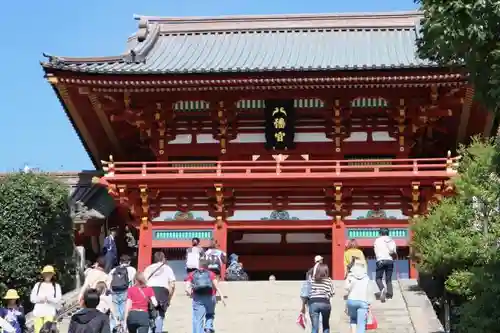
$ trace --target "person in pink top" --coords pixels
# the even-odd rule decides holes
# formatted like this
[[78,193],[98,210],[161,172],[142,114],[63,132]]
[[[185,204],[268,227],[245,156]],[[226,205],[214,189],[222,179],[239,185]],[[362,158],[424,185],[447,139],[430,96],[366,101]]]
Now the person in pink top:
[[154,327],[151,327],[150,323],[155,321],[150,320],[152,316],[149,312],[150,309],[149,304],[151,302],[153,307],[157,307],[158,303],[154,295],[153,288],[147,286],[147,282],[142,272],[135,275],[135,285],[128,289],[127,299],[125,313],[125,320],[127,327],[129,333],[148,333],[150,328],[154,331]]

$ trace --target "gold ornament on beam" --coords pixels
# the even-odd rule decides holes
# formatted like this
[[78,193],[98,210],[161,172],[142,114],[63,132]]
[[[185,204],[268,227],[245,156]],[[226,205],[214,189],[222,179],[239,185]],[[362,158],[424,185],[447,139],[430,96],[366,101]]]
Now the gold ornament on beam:
[[216,218],[216,225],[217,229],[222,229],[223,225],[223,217],[219,215]]
[[405,124],[406,116],[406,112],[405,101],[404,99],[400,99],[399,104],[399,111],[398,124],[399,140],[400,152],[404,152],[405,148],[404,146],[405,144],[404,132],[406,128]]
[[420,209],[420,183],[418,182],[412,182],[411,186],[412,190],[412,201],[411,205],[412,207],[413,217],[415,217],[417,216]]
[[334,184],[335,192],[335,209],[337,212],[341,212],[343,207],[342,198],[342,184],[340,183],[336,183]]
[[114,162],[113,157],[112,155],[109,155],[109,161],[102,161],[100,162],[104,165],[103,167],[103,171],[105,172],[104,176],[107,177],[111,177],[115,175],[115,166]]
[[340,99],[339,101],[338,99],[334,101],[334,113],[335,133],[335,152],[339,153],[340,151],[341,153],[341,133],[342,129],[341,124],[341,116]]
[[146,226],[149,220],[149,198],[148,189],[147,185],[140,185],[140,198],[142,214],[141,220],[141,224],[144,228]]
[[225,114],[224,101],[220,101],[219,104],[219,111],[218,109],[217,115],[219,119],[219,136],[220,150],[221,154],[226,154],[227,150],[226,146],[227,140],[227,120]]
[[127,194],[126,191],[126,186],[124,185],[120,185],[116,186],[118,187],[119,200],[120,204],[125,204],[128,200]]
[[435,192],[433,196],[434,199],[438,201],[440,201],[442,198],[442,189],[443,183],[441,182],[434,182]]
[[437,85],[433,85],[429,88],[431,88],[431,92],[430,96],[431,98],[432,104],[436,104],[436,103],[438,99],[438,89]]

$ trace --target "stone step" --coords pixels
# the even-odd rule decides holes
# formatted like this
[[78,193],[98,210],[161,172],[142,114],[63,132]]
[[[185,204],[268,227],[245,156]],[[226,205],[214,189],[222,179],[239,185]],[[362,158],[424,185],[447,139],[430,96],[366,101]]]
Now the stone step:
[[[283,332],[303,332],[295,323],[300,307],[300,301],[299,297],[301,282],[295,281],[252,281],[244,282],[221,283],[220,287],[224,294],[227,306],[223,306],[220,302],[217,306],[215,324],[217,333],[225,333],[234,332],[237,326],[239,332],[248,333],[261,329],[267,332],[279,333]],[[376,332],[389,333],[397,332],[408,333],[414,333],[411,321],[402,296],[397,284],[394,285],[394,298],[386,303],[374,302],[373,310],[379,322],[380,329]],[[176,294],[168,311],[166,322],[168,332],[191,333],[191,300],[184,293],[184,286],[180,284],[177,288]],[[349,332],[348,317],[344,314],[345,304],[343,297],[343,282],[339,280],[336,284],[337,293],[332,300],[332,312],[330,323],[332,332]]]
[[[305,332],[295,323],[300,307],[299,292],[300,294],[301,281],[250,281],[248,282],[221,282],[220,287],[225,297],[226,306],[219,303],[216,310],[215,325],[216,333],[253,333],[257,331],[268,333],[282,333]],[[378,321],[379,325],[378,333],[443,333],[442,327],[439,323],[425,294],[418,290],[416,286],[416,281],[410,280],[394,281],[394,298],[384,303],[376,301],[372,304],[372,310]],[[192,316],[191,299],[184,294],[184,284],[179,282],[176,286],[176,292],[166,318],[166,331],[173,333],[192,333],[191,320]],[[335,281],[337,293],[331,300],[332,308],[332,314],[330,320],[331,333],[350,333],[348,319],[344,313],[345,307],[343,281]],[[67,332],[69,322],[69,318],[65,318],[59,326],[61,333]]]

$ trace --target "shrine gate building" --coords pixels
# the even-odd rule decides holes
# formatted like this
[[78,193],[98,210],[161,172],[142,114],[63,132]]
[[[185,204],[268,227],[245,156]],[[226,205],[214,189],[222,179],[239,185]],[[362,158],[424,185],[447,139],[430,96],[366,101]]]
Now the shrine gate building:
[[356,238],[369,258],[373,257],[372,245],[380,227],[387,227],[400,248],[396,274],[400,277],[415,277],[417,273],[408,258],[410,241],[409,218],[425,213],[429,202],[439,199],[451,189],[449,179],[456,174],[455,147],[475,133],[490,135],[493,120],[488,112],[472,101],[474,90],[467,83],[467,75],[419,59],[416,54],[416,42],[420,17],[418,13],[388,13],[384,14],[203,17],[183,18],[137,17],[138,29],[127,41],[125,53],[117,56],[89,58],[48,56],[42,67],[95,165],[104,175],[95,182],[107,187],[122,212],[123,223],[133,223],[139,230],[139,269],[149,264],[155,248],[181,253],[193,237],[199,237],[205,245],[213,238],[226,253],[237,253],[253,279],[266,278],[271,273],[280,278],[302,277],[315,255],[321,254],[331,266],[334,279],[344,279],[343,255],[347,240]]

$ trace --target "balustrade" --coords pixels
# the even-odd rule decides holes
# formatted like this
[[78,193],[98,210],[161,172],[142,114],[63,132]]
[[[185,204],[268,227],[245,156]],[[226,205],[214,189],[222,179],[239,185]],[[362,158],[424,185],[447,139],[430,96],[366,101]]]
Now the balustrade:
[[171,161],[123,162],[104,161],[105,178],[117,178],[121,175],[136,175],[140,178],[149,175],[163,175],[167,178],[186,176],[195,178],[204,175],[221,176],[228,175],[235,176],[239,175],[244,176],[252,175],[256,176],[285,175],[299,174],[304,176],[311,175],[338,176],[376,174],[390,177],[392,173],[421,175],[427,172],[442,172],[444,176],[454,176],[458,163],[458,157],[436,158],[402,159],[344,160],[286,160],[278,155],[275,161],[186,161],[179,162]]

